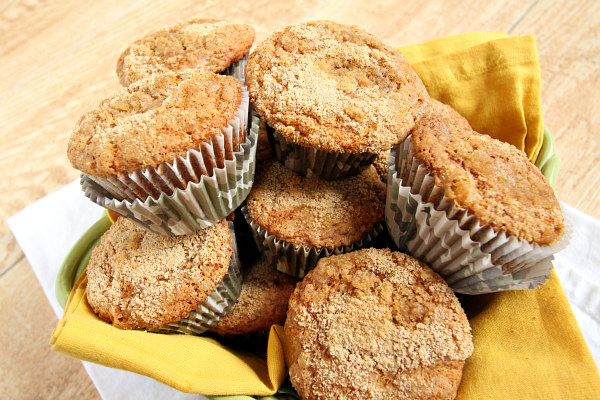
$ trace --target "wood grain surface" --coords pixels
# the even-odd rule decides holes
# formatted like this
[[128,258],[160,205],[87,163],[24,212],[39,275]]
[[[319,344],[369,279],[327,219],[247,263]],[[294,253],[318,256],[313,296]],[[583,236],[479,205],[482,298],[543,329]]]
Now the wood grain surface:
[[0,3],[0,174],[0,320],[5,326],[0,341],[2,348],[0,386],[1,397],[11,399],[100,398],[79,361],[50,351],[48,341],[57,321],[28,263],[5,223],[6,218],[78,177],[66,158],[66,146],[70,132],[80,116],[119,88],[115,67],[118,56],[131,42],[161,26],[190,17],[218,18],[250,24],[257,30],[257,41],[263,40],[272,31],[303,20],[328,19],[358,26],[379,36],[390,45],[405,45],[453,34],[477,31],[500,31],[515,35],[536,34],[542,77],[542,101],[545,123],[555,136],[557,151],[563,162],[555,189],[560,199],[595,217],[600,217],[600,191],[596,186],[600,177],[600,136],[595,131],[600,125],[598,82],[600,78],[600,1],[549,0],[431,1],[352,0],[264,1],[242,2],[229,0],[156,2],[147,0],[127,2],[112,0],[101,1],[13,0]]

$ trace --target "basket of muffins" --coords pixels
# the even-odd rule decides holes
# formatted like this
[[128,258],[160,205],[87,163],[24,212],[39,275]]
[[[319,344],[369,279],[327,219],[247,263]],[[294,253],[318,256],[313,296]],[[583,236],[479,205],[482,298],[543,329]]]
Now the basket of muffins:
[[271,325],[284,325],[286,362],[292,389],[281,395],[305,399],[455,398],[465,362],[473,351],[471,328],[455,292],[471,295],[539,287],[549,277],[554,253],[567,246],[568,236],[563,214],[549,182],[520,149],[473,130],[466,119],[449,106],[429,97],[426,87],[401,52],[361,29],[328,21],[316,21],[289,26],[269,36],[250,53],[255,33],[250,26],[193,18],[151,33],[126,49],[117,62],[117,73],[123,88],[81,118],[69,141],[68,157],[80,174],[84,195],[116,216],[86,260],[86,300],[99,318],[119,329],[145,330],[153,334],[210,336],[227,344],[262,351]]

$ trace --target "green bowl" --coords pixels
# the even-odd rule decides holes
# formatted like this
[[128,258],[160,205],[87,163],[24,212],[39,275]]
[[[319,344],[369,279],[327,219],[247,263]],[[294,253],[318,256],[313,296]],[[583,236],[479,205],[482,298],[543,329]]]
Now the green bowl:
[[[99,241],[103,233],[111,226],[112,222],[106,213],[85,232],[68,253],[58,273],[55,285],[56,296],[60,305],[64,308],[74,284],[85,269],[92,251]],[[554,138],[548,130],[544,129],[543,143],[535,163],[545,176],[553,188],[560,165],[560,159],[555,152]],[[245,396],[209,396],[208,399],[219,400],[285,400],[300,399],[288,380],[274,396],[257,397]]]
[[111,226],[112,222],[105,211],[103,216],[86,231],[77,241],[73,246],[65,258],[59,270],[55,283],[55,291],[57,300],[64,310],[67,300],[75,282],[85,269],[89,260],[92,251],[99,241],[103,233]]

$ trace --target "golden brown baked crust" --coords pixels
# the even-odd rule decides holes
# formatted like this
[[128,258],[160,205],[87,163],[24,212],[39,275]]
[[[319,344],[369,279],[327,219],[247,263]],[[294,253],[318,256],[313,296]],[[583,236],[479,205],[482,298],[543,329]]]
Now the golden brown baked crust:
[[266,331],[274,324],[282,324],[285,320],[289,298],[295,287],[297,280],[274,269],[265,259],[261,259],[255,264],[243,271],[243,282],[241,292],[237,302],[232,309],[211,331],[224,335],[231,334],[235,335]]
[[230,231],[225,221],[190,235],[168,236],[152,233],[142,229],[126,218],[119,218],[103,236],[99,245],[94,249],[87,268],[87,300],[94,311],[103,319],[122,329],[153,329],[186,317],[202,303],[227,273],[232,252]]
[[171,71],[179,71],[190,68],[199,69],[216,73],[223,71],[246,55],[251,48],[255,35],[255,30],[251,26],[234,24],[212,19],[192,19],[181,21],[152,33],[135,42],[122,53],[117,64],[117,72],[121,85],[127,86],[136,81],[145,78],[149,75]]
[[435,99],[431,98],[430,104],[429,115],[431,117],[438,117],[445,120],[450,123],[456,125],[461,128],[466,129],[472,129],[467,119],[452,107],[439,101]]
[[[466,129],[471,129],[469,122],[459,113],[453,108],[431,97],[430,102],[429,116],[446,119],[447,122],[455,124],[460,127]],[[384,183],[387,182],[388,166],[388,161],[390,150],[386,150],[379,153],[376,157],[373,163],[381,179]]]
[[201,143],[221,133],[220,129],[232,119],[242,100],[242,84],[234,78],[201,71],[186,70],[182,72],[173,72],[149,77],[120,90],[117,94],[102,101],[99,107],[83,116],[71,136],[68,146],[68,156],[73,166],[86,174],[94,176],[107,176],[131,172],[148,166],[156,167],[163,162],[168,162],[179,156],[184,156],[188,150],[198,148]]
[[289,140],[298,144],[331,152],[375,153],[391,147],[405,138],[417,119],[425,114],[429,97],[423,83],[399,51],[386,45],[374,36],[357,28],[327,21],[315,21],[292,26],[274,34],[261,43],[249,57],[246,69],[246,82],[249,89],[251,102],[267,123]]
[[253,187],[246,201],[248,212],[255,222],[279,239],[284,240],[297,246],[325,247],[331,249],[341,246],[347,246],[361,239],[375,228],[376,224],[384,219],[386,189],[372,166],[358,175],[338,181],[329,181],[305,178],[287,169],[274,160],[267,165],[263,166],[257,173]]
[[426,166],[434,177],[437,185],[445,189],[447,197],[455,200],[456,204],[476,215],[483,225],[488,224],[494,228],[532,243],[543,245],[555,242],[563,236],[564,222],[560,206],[549,183],[537,167],[530,162],[525,153],[511,145],[482,134],[450,124],[439,118],[423,118],[412,132],[411,138],[415,151],[415,157]]
[[461,378],[464,361],[472,354],[473,346],[470,328],[466,316],[454,294],[442,278],[422,263],[404,254],[386,249],[366,249],[321,259],[316,267],[297,286],[290,300],[285,330],[292,352],[292,363],[289,368],[291,382],[302,398],[315,400],[372,399],[450,399],[455,397]]

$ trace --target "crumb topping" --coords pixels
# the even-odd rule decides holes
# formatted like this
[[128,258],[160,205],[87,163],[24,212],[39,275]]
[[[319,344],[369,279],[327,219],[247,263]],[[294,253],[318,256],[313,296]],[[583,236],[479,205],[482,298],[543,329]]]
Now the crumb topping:
[[347,246],[362,239],[366,234],[372,231],[377,223],[383,220],[385,211],[386,186],[381,182],[375,170],[372,166],[358,175],[338,181],[330,181],[306,178],[294,173],[275,161],[271,161],[268,165],[263,166],[257,173],[253,187],[246,201],[248,211],[252,218],[262,227],[278,238],[298,246],[325,247],[331,249],[341,246]]
[[245,334],[266,331],[274,324],[282,324],[285,320],[289,298],[298,280],[276,270],[264,259],[260,259],[257,263],[243,271],[243,282],[241,292],[237,302],[229,313],[222,319],[218,325],[211,330],[220,334]]
[[[428,115],[432,117],[437,117],[445,119],[447,122],[455,124],[460,127],[466,129],[471,129],[469,122],[459,113],[453,108],[435,99],[431,98],[430,101],[430,107]],[[373,164],[382,182],[387,183],[388,165],[388,161],[390,150],[386,150],[379,153],[374,160]]]
[[131,172],[149,166],[156,168],[159,164],[173,160],[176,156],[184,156],[188,150],[198,148],[200,144],[219,134],[221,129],[232,119],[242,100],[242,84],[232,77],[205,72],[187,70],[182,72],[174,72],[152,76],[133,84],[101,102],[99,107],[83,116],[74,130],[68,143],[68,156],[73,166],[86,174],[94,176],[107,176]]
[[402,141],[419,118],[426,112],[429,97],[421,80],[399,51],[382,43],[378,38],[357,28],[326,21],[317,21],[290,26],[266,39],[249,57],[246,69],[246,80],[253,105],[269,125],[293,142],[331,152],[376,153]]
[[524,240],[542,245],[554,243],[562,237],[564,229],[564,221],[560,206],[551,186],[536,166],[529,161],[526,154],[511,145],[474,131],[450,124],[439,118],[427,118],[420,121],[414,130],[411,138],[415,151],[415,156],[430,169],[438,185],[446,190],[446,196],[455,200],[459,206],[470,211],[479,218],[482,223]]
[[404,254],[386,249],[366,249],[321,259],[315,269],[309,272],[291,296],[285,330],[292,349],[293,362],[290,368],[290,379],[302,398],[319,399],[374,399],[397,398],[423,399],[453,398],[460,382],[463,363],[473,352],[471,331],[466,316],[454,294],[443,279],[425,265]]
[[190,235],[176,236],[167,236],[149,232],[125,218],[119,218],[103,236],[100,243],[93,251],[87,269],[88,282],[86,292],[88,302],[94,311],[103,319],[122,329],[152,329],[185,318],[203,302],[227,273],[232,252],[230,231],[225,221]]
[[193,19],[179,22],[150,34],[135,42],[122,53],[117,64],[117,74],[122,85],[127,86],[136,81],[153,74],[190,69],[199,69],[216,73],[223,71],[232,64],[240,60],[247,54],[251,47],[255,36],[255,30],[249,25],[231,24],[227,22],[209,19]]

